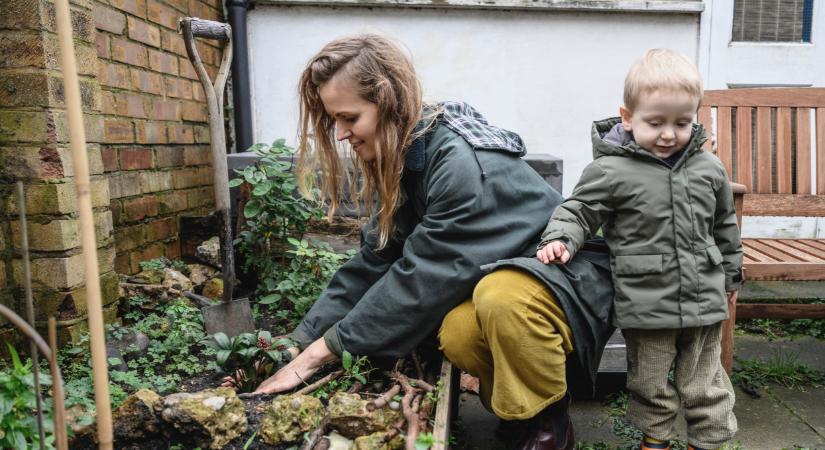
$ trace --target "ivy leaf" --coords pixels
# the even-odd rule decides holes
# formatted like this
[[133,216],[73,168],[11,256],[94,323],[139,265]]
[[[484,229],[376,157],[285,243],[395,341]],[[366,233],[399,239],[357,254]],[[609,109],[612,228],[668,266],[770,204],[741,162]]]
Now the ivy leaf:
[[240,178],[236,178],[229,181],[228,186],[229,188],[233,188],[239,186],[244,183],[244,179]]
[[259,304],[268,305],[275,303],[276,303],[281,299],[281,295],[277,293],[273,293],[262,298],[258,301]]
[[119,365],[123,363],[121,359],[116,357],[112,357],[108,358],[108,364],[114,366]]
[[343,367],[346,371],[350,371],[352,367],[352,356],[348,351],[344,351],[342,354],[342,363]]
[[252,194],[256,196],[261,196],[265,195],[272,189],[273,185],[271,182],[267,181],[263,182],[263,183],[259,184],[253,189]]
[[244,208],[244,214],[245,218],[253,218],[260,214],[262,207],[262,205],[260,201],[256,199],[252,199],[246,204]]

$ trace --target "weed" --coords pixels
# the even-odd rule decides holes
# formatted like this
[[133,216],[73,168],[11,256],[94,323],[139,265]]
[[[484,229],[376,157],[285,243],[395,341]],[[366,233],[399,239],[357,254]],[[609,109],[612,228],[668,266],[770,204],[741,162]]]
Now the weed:
[[217,366],[221,372],[231,376],[234,384],[242,392],[250,392],[256,388],[262,380],[266,379],[284,365],[292,359],[288,349],[297,345],[291,339],[282,337],[273,339],[269,331],[261,330],[254,333],[243,333],[232,338],[221,332],[214,335],[202,342],[206,345],[215,350]]
[[801,389],[807,386],[817,386],[825,381],[825,374],[799,361],[799,352],[785,352],[774,350],[767,360],[736,359],[737,365],[733,370],[731,381],[736,384],[744,383],[754,387],[763,387],[770,383],[780,384],[790,388]]
[[[38,448],[40,441],[36,416],[33,412],[36,410],[36,399],[34,389],[34,381],[30,360],[23,364],[14,348],[6,343],[12,360],[12,367],[0,367],[0,448],[19,449]],[[45,400],[42,404],[44,409],[43,420],[44,431],[48,433],[44,443],[46,448],[53,449],[54,445],[53,424],[51,402]],[[41,386],[51,386],[50,376],[41,371],[39,377]]]

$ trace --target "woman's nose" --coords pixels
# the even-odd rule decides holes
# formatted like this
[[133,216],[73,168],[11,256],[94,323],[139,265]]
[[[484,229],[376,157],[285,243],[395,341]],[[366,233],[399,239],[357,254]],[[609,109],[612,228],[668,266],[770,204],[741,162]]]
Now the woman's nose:
[[341,141],[346,139],[350,137],[352,135],[351,134],[350,130],[341,127],[337,127],[336,130],[336,140]]

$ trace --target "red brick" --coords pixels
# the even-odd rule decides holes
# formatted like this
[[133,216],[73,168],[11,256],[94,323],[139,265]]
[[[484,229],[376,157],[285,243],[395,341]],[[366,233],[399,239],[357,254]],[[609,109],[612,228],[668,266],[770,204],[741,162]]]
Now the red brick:
[[148,17],[151,21],[171,29],[176,30],[178,25],[178,19],[184,15],[177,12],[177,11],[154,0],[148,0]]
[[176,75],[178,74],[178,58],[172,54],[153,50],[149,50],[149,67],[153,70],[169,74]]
[[219,66],[221,59],[221,55],[219,51],[213,47],[203,42],[197,41],[198,46],[197,47],[203,63],[204,65]]
[[190,80],[171,77],[165,77],[165,92],[167,97],[191,99],[193,96],[192,85]]
[[188,166],[209,164],[211,161],[211,148],[200,146],[195,147],[191,146],[187,146],[184,150],[184,163]]
[[153,221],[148,224],[147,235],[147,241],[152,242],[162,240],[177,234],[177,221],[175,217],[169,217],[164,219]]
[[165,243],[165,256],[169,259],[180,259],[181,255],[180,241],[178,239],[174,239],[173,241]]
[[197,102],[182,102],[181,115],[182,119],[186,121],[207,122],[208,120],[207,108],[205,104]]
[[148,64],[147,49],[143,46],[137,43],[131,42],[124,39],[116,38],[112,38],[112,58],[117,61],[139,66],[145,66]]
[[204,102],[206,98],[203,90],[203,86],[200,81],[192,81],[193,93],[193,99],[199,101]]
[[[182,12],[187,13],[188,11],[188,0],[166,0],[165,2],[170,6],[171,6]],[[187,15],[189,14],[185,14],[183,15]]]
[[180,76],[194,80],[199,80],[198,76],[191,63],[186,57],[180,57],[179,62],[179,70]]
[[158,258],[163,256],[164,246],[160,243],[153,243],[144,249],[141,253],[141,260],[145,261],[148,260]]
[[168,51],[185,56],[187,55],[184,42],[182,36],[175,31],[169,31],[161,29],[161,35],[162,49]]
[[199,181],[199,174],[197,168],[188,168],[186,169],[175,170],[173,173],[173,177],[174,189],[178,190],[197,186],[201,185]]
[[133,68],[131,70],[131,75],[132,87],[143,92],[154,94],[161,94],[163,89],[162,82],[162,76],[156,73],[146,71]]
[[137,94],[125,93],[116,93],[114,96],[116,104],[116,110],[118,115],[130,117],[145,118],[148,116],[146,110],[146,97]]
[[123,34],[126,23],[126,16],[122,13],[114,9],[109,8],[98,3],[93,4],[93,12],[95,23],[97,29],[120,35]]
[[115,260],[115,271],[120,274],[128,274],[130,275],[138,272],[137,267],[133,269],[130,263],[130,255],[127,253],[117,253]]
[[148,144],[167,143],[167,127],[164,123],[150,122],[142,122],[142,121],[135,124],[136,142],[143,144]]
[[145,196],[136,198],[123,201],[123,211],[126,221],[132,222],[142,220],[147,217],[157,216],[159,204],[158,199],[154,196]]
[[181,147],[156,147],[155,150],[156,153],[157,167],[161,168],[183,166],[185,159],[184,160],[185,150]]
[[153,153],[151,148],[132,148],[130,149],[120,149],[120,162],[122,170],[133,170],[148,169],[153,167]]
[[210,143],[210,131],[208,127],[204,126],[197,126],[197,124],[194,128],[194,134],[195,142],[199,144],[206,143]]
[[102,100],[101,111],[103,114],[116,115],[117,113],[115,97],[113,92],[106,91],[102,91],[101,94]]
[[186,190],[187,196],[187,202],[190,209],[192,209],[214,204],[214,192],[211,186],[200,188]]
[[171,120],[175,121],[180,120],[180,106],[178,101],[159,99],[154,99],[152,102],[152,111],[151,118],[158,120]]
[[123,217],[122,202],[119,200],[111,200],[109,205],[113,220],[114,225],[118,225],[122,223],[121,221]]
[[125,253],[138,247],[147,242],[147,236],[149,227],[143,224],[139,224],[126,227],[119,227],[115,232],[115,237],[116,249],[118,254]]
[[154,47],[160,47],[161,44],[160,31],[158,27],[154,25],[150,25],[143,21],[130,16],[128,19],[128,36],[132,39]]
[[132,122],[130,120],[112,119],[104,119],[104,143],[133,143],[135,138]]
[[141,18],[146,18],[146,0],[110,0],[109,3],[114,7],[121,10],[128,12]]
[[127,66],[102,62],[99,66],[98,79],[101,85],[114,87],[122,89],[131,89],[131,83],[129,69]]
[[212,8],[208,6],[204,3],[200,1],[196,0],[189,0],[189,13],[191,16],[209,20],[219,21],[221,14],[217,10]]
[[158,195],[159,203],[159,209],[161,214],[166,214],[178,212],[186,210],[188,208],[187,197],[187,191],[171,191],[164,193]]
[[117,150],[113,148],[102,148],[101,151],[101,156],[105,172],[112,172],[118,170],[118,163]]
[[218,70],[218,67],[213,65],[205,64],[204,67],[206,71],[209,76],[210,80],[214,80],[216,78]]
[[98,58],[109,59],[110,57],[110,49],[109,44],[110,40],[108,35],[105,33],[96,33],[96,50]]
[[170,143],[179,144],[189,144],[194,143],[194,136],[192,127],[190,125],[174,124],[170,124],[168,127],[169,141]]

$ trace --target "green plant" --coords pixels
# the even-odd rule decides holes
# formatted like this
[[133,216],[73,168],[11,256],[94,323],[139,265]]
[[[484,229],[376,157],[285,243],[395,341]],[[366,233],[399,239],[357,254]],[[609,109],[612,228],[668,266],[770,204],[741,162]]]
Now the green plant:
[[[14,348],[6,343],[12,360],[12,366],[0,368],[0,448],[7,448],[24,450],[30,448],[28,442],[35,448],[39,447],[40,440],[35,412],[36,408],[36,401],[33,377],[30,360],[23,364]],[[54,448],[53,421],[52,417],[51,402],[43,401],[43,422],[44,430],[47,434],[44,443],[47,448]],[[51,378],[45,372],[40,372],[39,379],[41,386],[51,386]]]
[[217,366],[221,372],[230,375],[233,384],[242,392],[251,392],[265,379],[291,360],[291,355],[287,349],[296,345],[291,339],[283,337],[273,339],[268,331],[260,330],[255,333],[244,333],[232,338],[221,332],[214,335],[204,340],[204,344],[215,350]]
[[369,373],[373,371],[371,364],[366,356],[355,357],[345,350],[342,355],[342,365],[344,372],[342,376],[329,382],[311,394],[322,399],[329,398],[332,393],[339,391],[344,391],[350,388],[356,380],[365,385],[368,381]]
[[734,368],[731,377],[731,381],[736,384],[744,383],[754,387],[763,387],[770,383],[776,383],[791,388],[801,389],[806,386],[816,386],[825,382],[825,373],[800,362],[798,352],[785,352],[774,350],[768,360],[742,359],[736,359],[737,364]]
[[165,257],[156,258],[139,262],[139,265],[142,270],[162,270],[166,268],[170,268],[182,273],[187,276],[191,275],[191,271],[187,265],[181,260],[170,260]]

